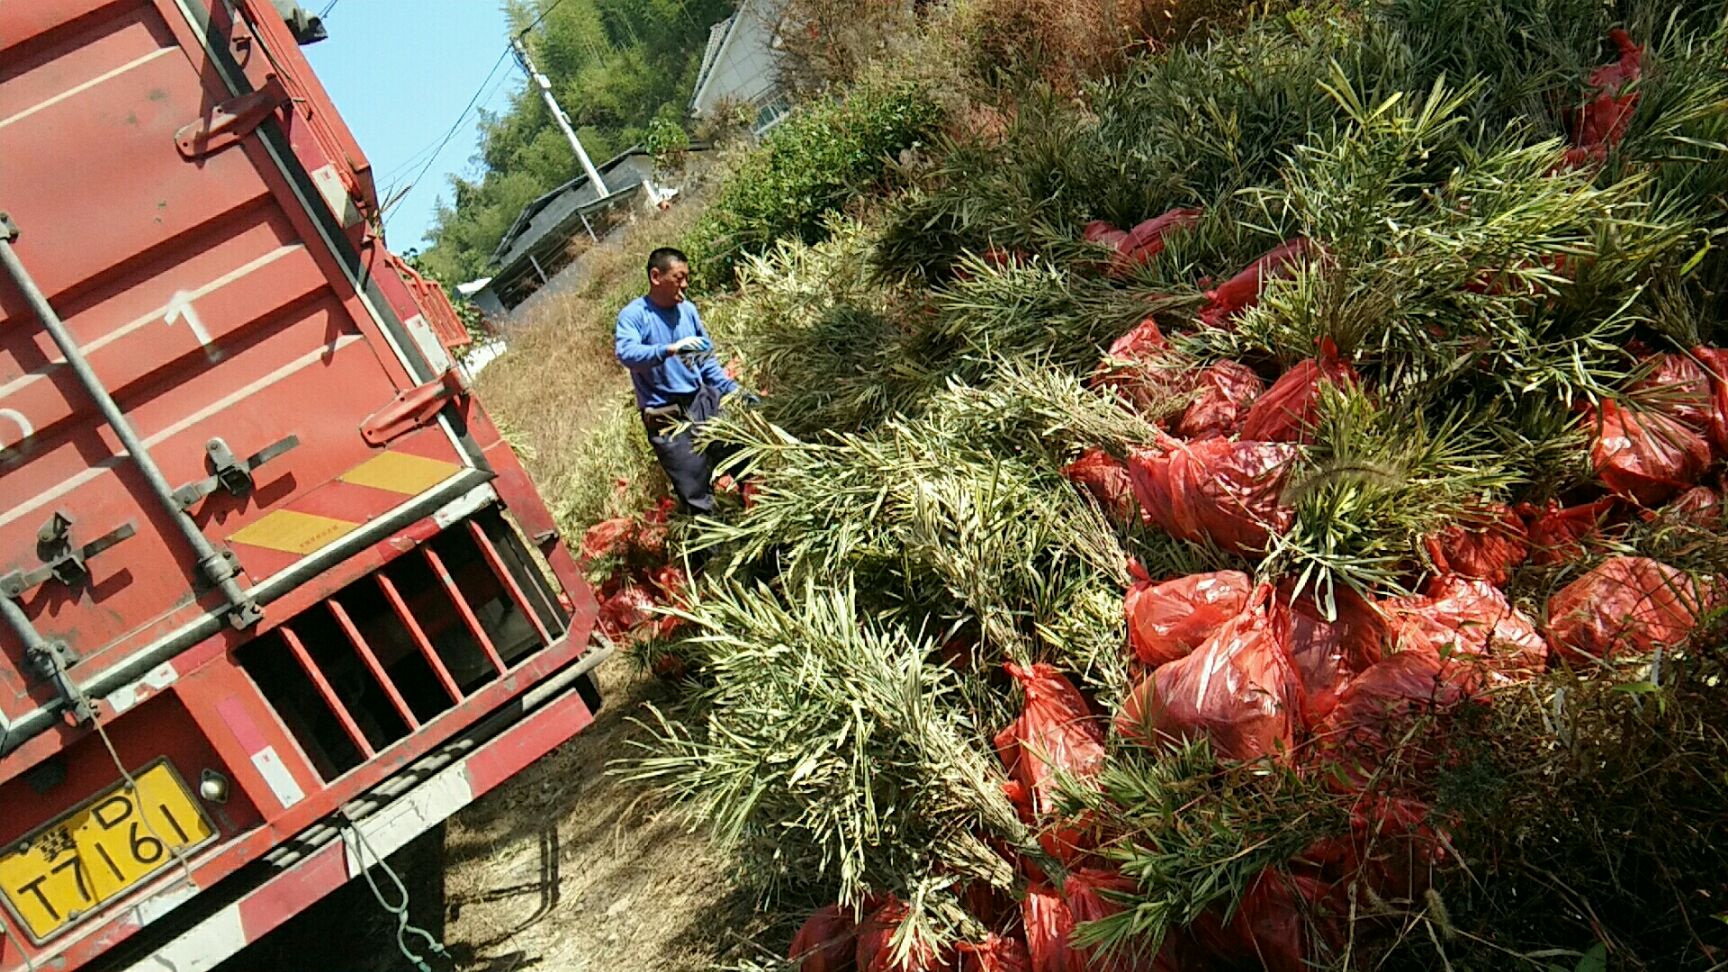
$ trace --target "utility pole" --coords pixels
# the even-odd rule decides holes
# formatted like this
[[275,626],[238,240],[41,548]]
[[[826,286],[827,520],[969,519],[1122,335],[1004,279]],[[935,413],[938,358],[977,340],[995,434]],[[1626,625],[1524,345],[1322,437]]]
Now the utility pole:
[[601,199],[611,194],[606,186],[600,174],[586,153],[568,119],[554,97],[548,78],[536,69],[523,42],[519,35],[512,38],[511,45],[522,68],[538,88],[554,119],[569,142],[588,177],[596,188]]

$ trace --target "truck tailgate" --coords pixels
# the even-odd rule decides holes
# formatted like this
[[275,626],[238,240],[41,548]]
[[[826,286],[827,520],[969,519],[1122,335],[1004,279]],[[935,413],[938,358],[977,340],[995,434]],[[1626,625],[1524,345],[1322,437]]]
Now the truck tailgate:
[[[0,206],[16,229],[14,251],[172,487],[216,488],[184,505],[200,530],[238,565],[240,587],[251,588],[474,464],[449,422],[433,419],[377,445],[361,433],[364,420],[428,379],[433,369],[393,315],[356,282],[365,269],[279,122],[292,103],[236,100],[235,79],[203,46],[198,3],[82,0],[83,12],[68,16],[68,4],[0,4]],[[81,683],[228,605],[207,581],[170,505],[159,501],[15,283],[0,277],[0,575],[26,576],[63,551],[106,536],[132,535],[87,560],[87,574],[45,579],[16,598],[43,637],[66,643]],[[13,632],[0,630],[0,723],[14,722],[55,699],[53,684],[33,673]],[[265,460],[245,476],[213,479],[229,454],[240,464],[261,453]]]

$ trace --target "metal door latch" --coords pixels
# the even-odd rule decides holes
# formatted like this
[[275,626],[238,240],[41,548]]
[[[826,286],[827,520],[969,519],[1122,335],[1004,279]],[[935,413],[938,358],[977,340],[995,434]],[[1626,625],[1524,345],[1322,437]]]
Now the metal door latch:
[[37,552],[42,565],[30,570],[15,570],[0,576],[0,597],[19,598],[30,590],[51,579],[70,586],[89,577],[88,560],[136,534],[135,525],[129,522],[86,544],[75,545],[71,534],[74,519],[62,511],[57,511],[38,529]]
[[94,707],[88,696],[71,680],[68,670],[78,661],[77,655],[62,641],[55,639],[43,641],[26,649],[26,660],[41,678],[54,683],[56,690],[63,700],[67,711],[78,725],[93,721],[95,713]]
[[79,658],[63,640],[43,636],[31,623],[20,602],[29,591],[51,579],[70,586],[89,577],[88,559],[135,535],[135,526],[129,522],[88,543],[75,544],[72,534],[74,519],[63,511],[56,511],[37,531],[37,553],[43,564],[30,570],[14,570],[0,576],[0,614],[24,643],[26,661],[38,676],[53,683],[67,710],[80,725],[94,719],[94,705],[70,677],[68,671]]
[[174,491],[173,497],[180,509],[185,510],[219,489],[225,489],[233,496],[244,496],[254,487],[253,470],[300,445],[298,436],[290,435],[252,455],[244,461],[237,459],[225,441],[219,437],[210,439],[206,444],[207,456],[214,474],[208,478],[187,484]]

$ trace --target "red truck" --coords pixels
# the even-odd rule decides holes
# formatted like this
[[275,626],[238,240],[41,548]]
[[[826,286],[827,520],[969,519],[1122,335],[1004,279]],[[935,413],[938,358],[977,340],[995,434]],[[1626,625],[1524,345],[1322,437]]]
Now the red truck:
[[599,702],[588,674],[602,654],[588,649],[596,603],[523,468],[473,396],[448,350],[467,339],[445,296],[384,247],[370,167],[270,0],[20,0],[0,7],[0,589],[0,970],[106,967],[209,969],[590,724]]

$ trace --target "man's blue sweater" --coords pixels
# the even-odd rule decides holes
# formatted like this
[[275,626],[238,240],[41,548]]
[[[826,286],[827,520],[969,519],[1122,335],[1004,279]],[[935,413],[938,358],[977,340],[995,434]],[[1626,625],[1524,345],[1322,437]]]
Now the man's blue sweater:
[[668,354],[667,347],[679,339],[691,336],[708,337],[694,304],[683,300],[674,308],[661,307],[645,296],[630,303],[619,314],[615,332],[615,351],[618,361],[629,369],[639,409],[665,406],[676,396],[689,396],[705,383],[728,395],[737,388],[712,354],[704,357],[694,370],[676,355]]

